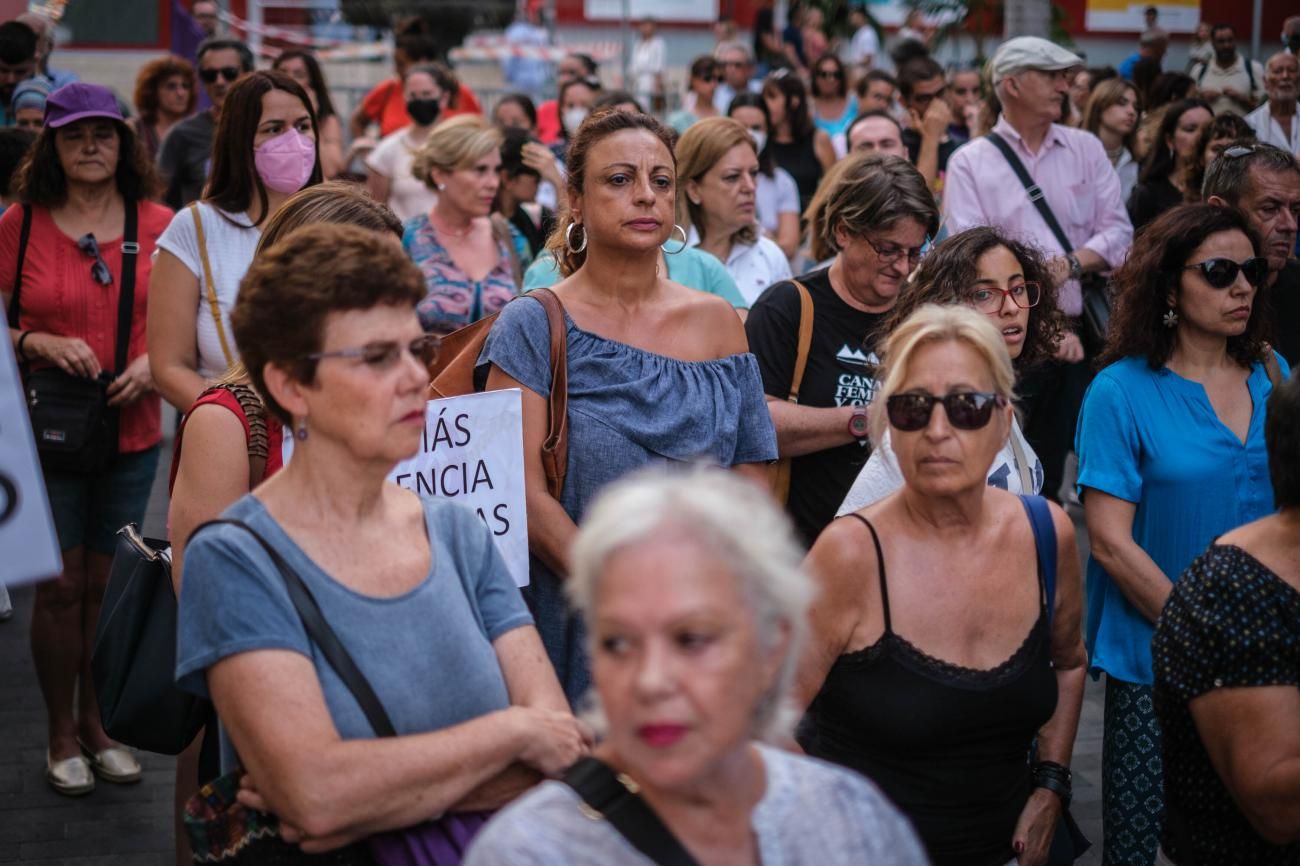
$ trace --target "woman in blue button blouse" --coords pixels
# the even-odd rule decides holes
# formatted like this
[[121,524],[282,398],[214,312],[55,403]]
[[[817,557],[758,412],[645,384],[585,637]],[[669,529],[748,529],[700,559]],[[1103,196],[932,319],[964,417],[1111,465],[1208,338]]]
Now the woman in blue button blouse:
[[1153,863],[1163,810],[1160,732],[1152,703],[1152,630],[1176,579],[1215,536],[1272,512],[1273,499],[1263,432],[1273,354],[1264,341],[1267,311],[1256,291],[1267,269],[1247,220],[1234,210],[1193,203],[1169,210],[1144,229],[1114,280],[1115,304],[1100,371],[1087,392],[1077,431],[1078,483],[1092,545],[1088,569],[1087,639],[1093,673],[1107,673],[1103,754],[1103,827],[1106,864]]

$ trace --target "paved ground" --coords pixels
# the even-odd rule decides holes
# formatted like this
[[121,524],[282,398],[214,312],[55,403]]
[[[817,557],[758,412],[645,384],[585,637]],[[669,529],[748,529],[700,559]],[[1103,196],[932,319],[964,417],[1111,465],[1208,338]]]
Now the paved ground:
[[[172,844],[173,760],[162,756],[141,754],[146,776],[140,785],[122,787],[101,783],[90,796],[73,800],[52,793],[44,778],[45,714],[32,666],[28,637],[32,592],[29,587],[14,591],[15,617],[0,626],[0,864],[21,863],[30,866],[162,866],[173,863]],[[1100,864],[1100,770],[1102,706],[1102,685],[1090,681],[1074,757],[1075,816],[1094,846],[1080,866]],[[165,452],[145,526],[146,534],[164,538],[165,486],[168,456]]]

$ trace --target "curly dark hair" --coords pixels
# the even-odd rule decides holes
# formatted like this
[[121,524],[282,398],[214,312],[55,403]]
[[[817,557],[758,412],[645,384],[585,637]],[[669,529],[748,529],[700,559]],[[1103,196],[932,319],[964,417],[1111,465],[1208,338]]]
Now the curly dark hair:
[[1013,361],[1018,372],[1053,356],[1065,328],[1065,319],[1057,304],[1055,289],[1042,252],[1011,237],[998,228],[983,225],[960,232],[939,243],[922,261],[912,282],[901,291],[897,301],[880,325],[881,336],[890,333],[924,304],[966,304],[966,294],[978,278],[977,261],[984,253],[999,247],[1005,248],[1018,260],[1025,282],[1038,282],[1043,289],[1039,303],[1030,309],[1024,344],[1020,356]]
[[[51,128],[47,126],[42,129],[18,170],[16,181],[17,198],[25,204],[52,209],[62,206],[67,199],[67,178],[57,153],[56,138],[59,131],[68,127]],[[161,192],[161,183],[149,154],[132,129],[125,122],[113,120],[113,125],[118,134],[119,154],[115,180],[118,193],[126,200],[142,201],[156,198]]]
[[[1112,277],[1113,307],[1105,345],[1096,362],[1098,369],[1128,357],[1145,357],[1151,370],[1159,370],[1167,362],[1175,346],[1178,329],[1164,326],[1162,320],[1169,308],[1167,301],[1171,293],[1176,297],[1180,294],[1184,269],[1195,250],[1211,236],[1225,232],[1240,232],[1250,240],[1255,256],[1259,255],[1260,241],[1244,215],[1236,209],[1197,203],[1179,205],[1165,212],[1139,231],[1128,257]],[[1269,310],[1258,292],[1245,330],[1242,334],[1227,339],[1227,354],[1244,366],[1263,360]]]
[[159,103],[158,90],[171,77],[178,76],[184,79],[190,86],[190,96],[184,112],[186,116],[193,113],[197,100],[198,83],[194,66],[187,60],[174,54],[151,60],[141,67],[136,79],[134,94],[134,103],[142,123],[151,125],[158,120]]
[[390,235],[354,225],[332,224],[310,224],[294,229],[270,247],[259,252],[243,278],[230,321],[240,354],[255,388],[264,398],[268,410],[289,427],[294,421],[288,412],[269,395],[263,374],[267,364],[274,363],[300,383],[313,383],[318,362],[306,356],[321,350],[327,319],[332,314],[387,305],[414,307],[426,294],[425,278]]

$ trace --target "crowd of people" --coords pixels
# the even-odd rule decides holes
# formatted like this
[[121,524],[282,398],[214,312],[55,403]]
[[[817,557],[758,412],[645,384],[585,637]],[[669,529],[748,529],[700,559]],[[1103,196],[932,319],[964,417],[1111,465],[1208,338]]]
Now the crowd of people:
[[[0,23],[0,290],[32,407],[61,400],[92,419],[68,440],[37,442],[64,572],[36,586],[31,639],[48,721],[46,779],[64,796],[141,780],[140,761],[104,731],[89,663],[119,528],[142,520],[163,446],[163,400],[179,413],[169,479],[178,687],[212,701],[216,712],[176,764],[177,862],[233,863],[228,830],[257,862],[399,863],[397,851],[423,845],[447,863],[865,863],[1050,866],[1073,862],[1089,846],[1071,818],[1071,761],[1087,676],[1105,677],[1101,845],[1106,866],[1300,863],[1300,549],[1300,262],[1296,262],[1300,193],[1300,18],[1290,19],[1283,50],[1258,63],[1239,53],[1231,26],[1205,26],[1186,71],[1162,71],[1168,39],[1151,9],[1136,53],[1112,70],[1038,36],[1007,39],[981,68],[943,68],[923,15],[911,16],[892,50],[896,74],[873,68],[883,51],[863,8],[846,46],[827,40],[819,8],[795,5],[783,32],[766,9],[749,44],[720,22],[716,50],[691,61],[681,107],[668,112],[663,36],[643,22],[625,90],[610,88],[591,56],[566,56],[546,101],[547,72],[522,63],[507,71],[523,88],[485,104],[440,57],[427,20],[397,28],[393,71],[344,119],[313,53],[287,49],[264,69],[240,39],[214,31],[193,52],[144,64],[129,107],[108,88],[51,68],[48,20]],[[520,390],[530,569],[519,590],[483,521],[454,501],[419,497],[385,479],[419,448],[440,346],[487,319],[474,387]],[[1076,546],[1075,519],[1087,526],[1086,567]],[[511,27],[526,43],[537,20]]]

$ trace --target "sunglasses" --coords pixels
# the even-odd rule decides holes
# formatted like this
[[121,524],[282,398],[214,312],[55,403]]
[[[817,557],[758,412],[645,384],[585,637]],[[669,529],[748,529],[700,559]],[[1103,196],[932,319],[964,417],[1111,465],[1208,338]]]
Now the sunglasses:
[[408,352],[422,364],[427,367],[438,357],[441,341],[441,336],[426,333],[404,345],[395,341],[374,342],[361,347],[314,353],[305,357],[311,360],[319,360],[327,358],[349,358],[356,359],[379,372],[393,369],[401,359],[404,352]]
[[1037,305],[1041,299],[1041,285],[1030,280],[1007,289],[996,287],[978,287],[967,292],[966,297],[969,304],[979,311],[985,313],[996,313],[1003,307],[1005,298],[1010,297],[1017,307],[1028,309]]
[[838,79],[843,77],[839,71],[833,68],[831,69],[824,69],[816,71],[816,77],[821,78],[831,78]]
[[716,75],[713,73],[708,73],[695,76],[701,83],[712,83],[718,80]]
[[84,254],[90,256],[94,259],[91,265],[91,275],[95,282],[102,286],[110,286],[113,282],[112,274],[102,256],[93,234],[88,233],[77,240],[78,249]]
[[243,71],[239,67],[229,66],[218,68],[201,68],[198,73],[200,78],[204,83],[211,84],[215,82],[219,76],[227,82],[232,82],[239,78]]
[[1255,257],[1239,263],[1227,258],[1212,258],[1199,263],[1185,266],[1184,270],[1199,270],[1208,284],[1215,289],[1227,289],[1233,285],[1239,272],[1243,273],[1251,286],[1257,288],[1264,282],[1269,270],[1267,259],[1260,257]]
[[915,432],[924,429],[929,423],[935,403],[942,404],[950,424],[956,429],[968,431],[981,429],[989,423],[994,408],[1004,406],[1006,402],[1000,395],[982,392],[958,392],[939,397],[926,393],[907,393],[893,395],[886,400],[887,416],[891,426],[902,432]]

